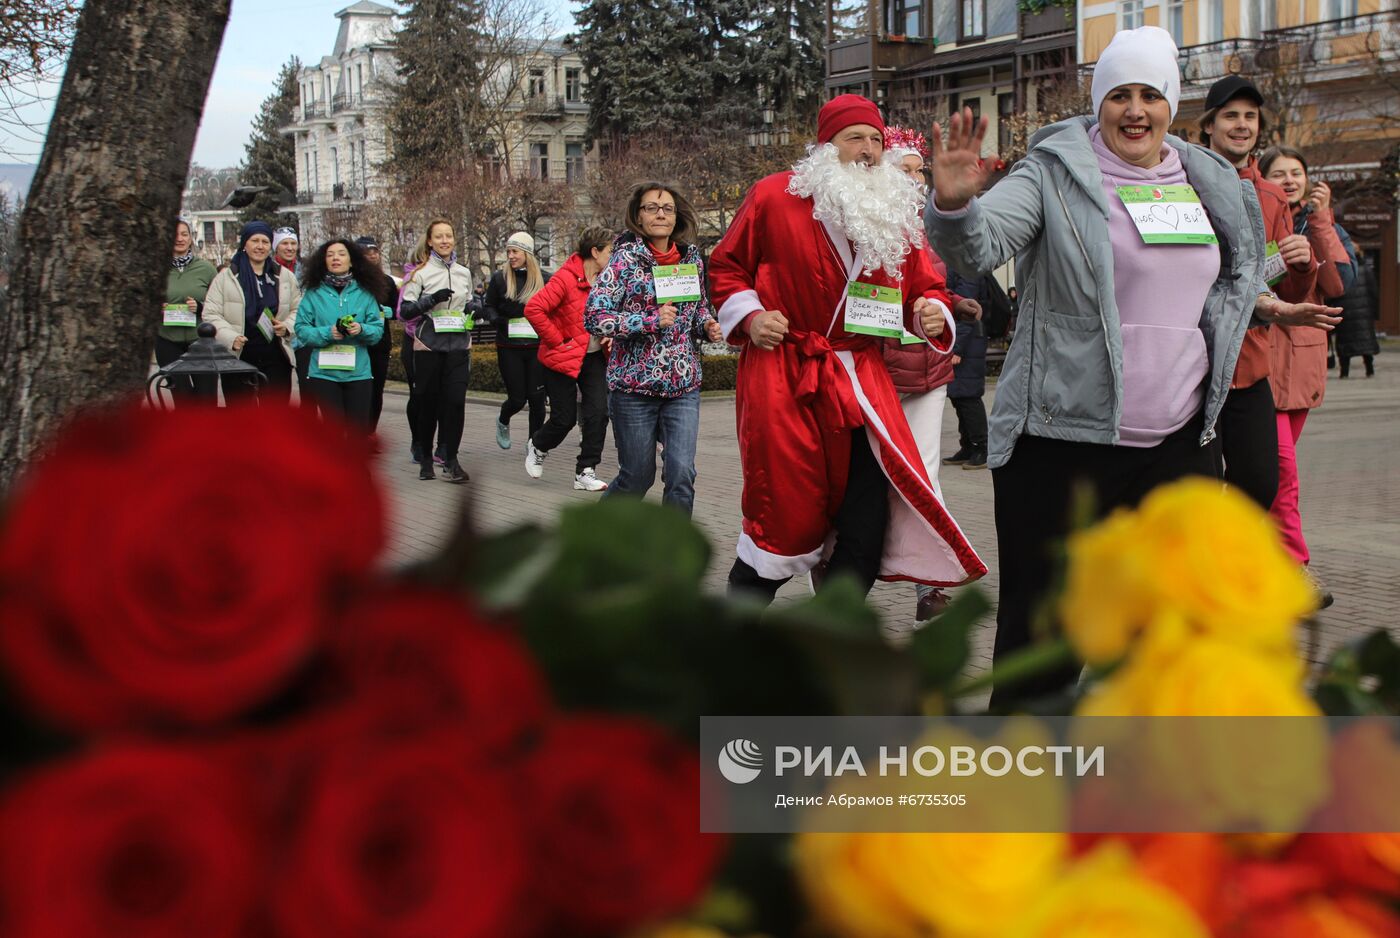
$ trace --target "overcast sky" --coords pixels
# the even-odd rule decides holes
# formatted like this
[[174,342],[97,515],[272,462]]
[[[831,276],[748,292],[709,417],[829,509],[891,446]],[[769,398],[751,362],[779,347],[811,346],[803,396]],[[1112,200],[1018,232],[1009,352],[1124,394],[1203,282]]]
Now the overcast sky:
[[[259,105],[271,93],[278,70],[291,55],[298,55],[304,63],[315,62],[332,52],[339,25],[333,14],[352,4],[355,0],[233,0],[231,15],[214,73],[194,153],[194,161],[210,169],[238,165]],[[0,123],[0,162],[37,162],[42,146],[42,125],[37,133],[24,134]],[[38,91],[41,99],[22,114],[31,124],[46,125],[57,90],[57,85]],[[572,27],[571,0],[539,0],[545,8],[552,11],[557,30],[566,31]]]

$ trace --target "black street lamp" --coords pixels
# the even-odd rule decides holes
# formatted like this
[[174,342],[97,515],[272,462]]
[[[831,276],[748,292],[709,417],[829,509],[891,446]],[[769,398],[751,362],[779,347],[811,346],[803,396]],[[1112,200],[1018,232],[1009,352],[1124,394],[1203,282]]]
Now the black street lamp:
[[196,339],[182,356],[159,370],[149,379],[147,387],[148,398],[154,407],[164,410],[167,406],[160,392],[164,390],[173,392],[177,382],[186,380],[192,382],[197,394],[216,400],[218,384],[223,376],[240,376],[255,391],[267,383],[267,378],[260,370],[236,356],[215,339],[215,326],[206,322],[198,326]]

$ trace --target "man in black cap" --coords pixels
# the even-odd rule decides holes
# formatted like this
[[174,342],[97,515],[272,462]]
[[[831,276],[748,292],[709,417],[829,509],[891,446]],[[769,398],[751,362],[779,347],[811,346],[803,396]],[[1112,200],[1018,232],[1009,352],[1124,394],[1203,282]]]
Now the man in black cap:
[[[373,381],[372,404],[372,429],[376,427],[382,411],[384,389],[387,378],[388,364],[392,348],[392,334],[386,323],[381,340],[368,349]],[[368,263],[382,269],[382,258],[378,241],[372,236],[360,236],[355,242],[362,250]],[[393,292],[376,298],[382,309],[388,309],[387,318],[392,315],[397,303],[397,291],[403,284],[391,275],[385,279],[396,288]]]
[[[1254,154],[1267,127],[1263,96],[1251,82],[1241,76],[1229,76],[1216,82],[1209,90],[1199,125],[1203,144],[1235,166],[1241,178],[1253,183],[1261,209],[1268,246],[1264,277],[1279,296],[1289,302],[1305,302],[1316,279],[1317,265],[1306,237],[1294,234],[1286,197],[1280,188],[1264,179],[1259,172]],[[1267,511],[1275,499],[1279,475],[1277,427],[1272,390],[1269,383],[1270,343],[1267,325],[1248,330],[1238,358],[1235,374],[1217,427],[1225,480],[1244,491]]]

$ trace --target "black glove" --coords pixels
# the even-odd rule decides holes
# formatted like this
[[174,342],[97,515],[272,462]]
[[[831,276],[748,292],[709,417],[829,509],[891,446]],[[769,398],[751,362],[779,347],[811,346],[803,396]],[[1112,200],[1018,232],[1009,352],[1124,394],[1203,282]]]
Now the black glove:
[[436,291],[431,295],[434,305],[450,301],[453,295],[453,291],[449,288],[443,288]]

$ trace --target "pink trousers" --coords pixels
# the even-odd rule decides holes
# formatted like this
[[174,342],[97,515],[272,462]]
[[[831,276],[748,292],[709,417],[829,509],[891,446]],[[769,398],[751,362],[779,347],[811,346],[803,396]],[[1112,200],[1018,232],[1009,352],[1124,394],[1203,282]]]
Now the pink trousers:
[[1306,565],[1311,557],[1302,530],[1300,510],[1300,488],[1296,455],[1296,446],[1309,412],[1307,409],[1276,412],[1278,437],[1279,475],[1278,491],[1271,509],[1271,514],[1275,520],[1287,551],[1298,563]]

